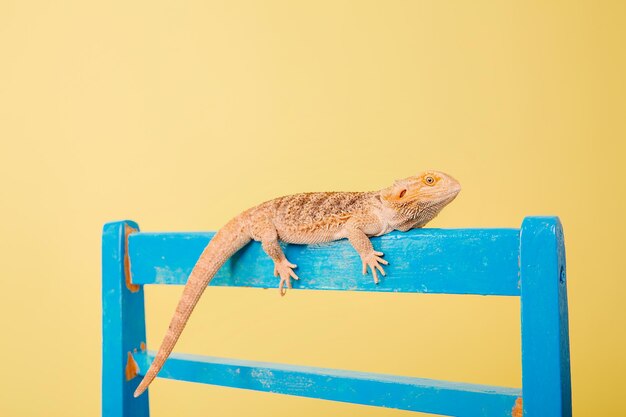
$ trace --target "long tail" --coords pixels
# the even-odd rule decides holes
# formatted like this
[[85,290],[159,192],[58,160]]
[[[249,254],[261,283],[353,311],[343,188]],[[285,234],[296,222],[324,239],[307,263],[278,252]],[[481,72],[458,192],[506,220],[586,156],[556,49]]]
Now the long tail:
[[193,310],[206,287],[222,265],[236,252],[248,243],[251,239],[242,229],[240,219],[236,217],[218,231],[204,250],[193,269],[186,284],[182,295],[168,329],[157,354],[148,371],[134,393],[134,397],[141,395],[156,376],[172,351]]

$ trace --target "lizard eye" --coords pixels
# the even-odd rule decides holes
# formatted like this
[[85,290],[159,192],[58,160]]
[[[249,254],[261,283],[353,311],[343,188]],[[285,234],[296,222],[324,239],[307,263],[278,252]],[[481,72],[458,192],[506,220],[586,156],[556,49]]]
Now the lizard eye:
[[406,195],[407,190],[405,189],[404,189],[400,192],[399,197],[400,198],[404,197],[405,193]]
[[427,175],[429,176],[424,177],[424,183],[427,185],[431,186],[435,184],[435,178],[433,176]]

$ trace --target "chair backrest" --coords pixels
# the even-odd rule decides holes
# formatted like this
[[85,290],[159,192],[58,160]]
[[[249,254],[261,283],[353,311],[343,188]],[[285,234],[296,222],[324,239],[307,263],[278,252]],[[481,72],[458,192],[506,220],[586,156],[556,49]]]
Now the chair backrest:
[[[557,217],[526,217],[520,229],[420,229],[373,238],[373,244],[390,262],[387,277],[377,285],[361,276],[360,261],[346,240],[314,245],[286,245],[287,258],[298,265],[303,279],[292,284],[298,289],[404,292],[517,296],[521,297],[522,388],[510,388],[338,370],[172,353],[158,377],[315,398],[454,416],[512,416],[537,417],[571,416],[571,400],[565,254],[561,224]],[[103,233],[102,257],[103,335],[102,416],[149,416],[148,393],[135,399],[132,395],[141,377],[147,370],[155,353],[146,350],[143,284],[184,284],[197,259],[214,233],[142,233],[133,221],[106,223]],[[271,261],[262,251],[260,244],[253,242],[236,254],[221,269],[210,285],[269,288],[277,286]]]

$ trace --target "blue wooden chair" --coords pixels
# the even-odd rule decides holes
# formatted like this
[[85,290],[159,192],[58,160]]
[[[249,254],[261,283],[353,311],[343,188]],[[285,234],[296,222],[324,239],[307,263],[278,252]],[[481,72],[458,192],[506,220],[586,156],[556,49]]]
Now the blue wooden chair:
[[[372,239],[375,248],[384,252],[390,263],[387,277],[378,285],[362,276],[360,261],[347,241],[308,246],[286,245],[287,258],[299,265],[301,280],[294,283],[294,288],[309,289],[521,296],[522,389],[510,388],[349,371],[180,354],[171,355],[158,377],[306,397],[454,416],[520,416],[529,417],[571,416],[571,399],[565,255],[561,224],[557,217],[527,217],[519,229],[419,229]],[[154,352],[146,350],[143,284],[184,284],[196,260],[214,233],[139,233],[137,223],[124,221],[105,224],[103,232],[102,261],[103,329],[102,416],[144,417],[149,415],[148,394],[133,399],[132,394],[153,358]],[[252,243],[235,255],[218,273],[210,285],[257,287],[277,287],[271,260],[263,253],[260,244]],[[342,259],[330,264],[327,259]]]

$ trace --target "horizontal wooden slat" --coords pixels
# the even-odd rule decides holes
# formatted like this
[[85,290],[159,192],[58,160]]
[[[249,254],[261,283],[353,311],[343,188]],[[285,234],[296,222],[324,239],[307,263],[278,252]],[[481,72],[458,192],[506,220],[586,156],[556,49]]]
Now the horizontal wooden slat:
[[[362,276],[360,259],[347,240],[311,245],[284,245],[287,259],[298,265],[297,272],[301,279],[293,287],[303,289],[469,294],[519,296],[519,229],[417,229],[405,233],[395,232],[371,239],[375,249],[383,252],[390,265],[385,267],[387,274],[377,286],[370,275]],[[138,284],[184,284],[198,257],[213,235],[212,231],[204,233],[136,233],[129,237],[132,282]],[[273,276],[273,264],[258,242],[251,242],[222,267],[210,285],[270,288],[278,286],[278,279]]]
[[[260,391],[359,404],[462,417],[492,416],[510,417],[516,399],[521,397],[521,389],[450,382],[418,378],[299,366],[181,354],[173,354],[166,362],[158,377]],[[139,352],[134,355],[140,369],[140,375],[144,375],[154,357],[154,352]]]

